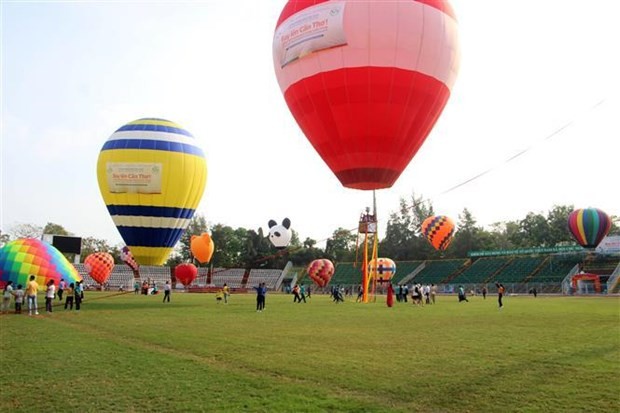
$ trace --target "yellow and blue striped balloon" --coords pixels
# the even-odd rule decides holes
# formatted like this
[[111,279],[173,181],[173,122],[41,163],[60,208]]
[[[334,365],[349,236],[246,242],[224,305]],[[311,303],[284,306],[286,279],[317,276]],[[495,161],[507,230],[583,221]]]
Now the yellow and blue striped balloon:
[[100,152],[97,165],[97,175],[100,191],[109,212],[122,237],[138,263],[145,265],[162,265],[188,225],[202,197],[206,185],[207,169],[204,153],[190,133],[174,122],[155,118],[144,118],[126,124],[113,133],[105,143]]

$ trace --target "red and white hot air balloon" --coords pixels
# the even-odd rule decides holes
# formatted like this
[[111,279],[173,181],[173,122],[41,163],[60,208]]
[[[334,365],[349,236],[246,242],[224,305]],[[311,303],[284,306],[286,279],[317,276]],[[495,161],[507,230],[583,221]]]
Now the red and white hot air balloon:
[[276,76],[288,107],[307,138],[325,162],[345,187],[366,190],[391,187],[418,151],[439,117],[450,95],[459,68],[459,56],[456,19],[448,0],[373,0],[363,1],[289,0],[282,11],[276,26],[273,45],[273,56]]

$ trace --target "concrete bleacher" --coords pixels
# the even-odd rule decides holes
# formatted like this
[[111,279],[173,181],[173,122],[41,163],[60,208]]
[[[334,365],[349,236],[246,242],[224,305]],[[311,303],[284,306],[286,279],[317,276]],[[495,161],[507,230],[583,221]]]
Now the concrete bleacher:
[[276,269],[251,269],[246,284],[248,288],[256,286],[264,282],[268,289],[275,290],[282,274],[282,270]]
[[225,283],[231,288],[239,288],[246,287],[243,285],[243,281],[246,270],[242,268],[232,268],[228,269],[222,268],[214,268],[212,272],[211,279],[211,284],[217,287],[222,287]]

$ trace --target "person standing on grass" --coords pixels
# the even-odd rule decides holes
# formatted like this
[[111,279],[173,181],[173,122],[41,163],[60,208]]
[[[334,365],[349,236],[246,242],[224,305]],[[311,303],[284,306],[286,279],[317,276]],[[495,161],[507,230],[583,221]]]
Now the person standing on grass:
[[82,288],[82,283],[78,281],[75,285],[74,294],[75,303],[76,311],[80,311],[82,299],[82,293],[83,295]]
[[17,284],[17,289],[12,292],[12,294],[15,298],[15,314],[21,314],[22,307],[23,301],[25,294],[22,288],[22,284]]
[[488,291],[486,286],[483,286],[482,291],[483,298],[485,301],[486,297]]
[[61,278],[58,288],[58,295],[57,293],[60,302],[62,303],[63,295],[64,291],[66,288],[66,283],[63,278]]
[[74,298],[74,291],[75,285],[74,283],[70,283],[68,288],[66,290],[66,296],[64,308],[66,311],[69,306],[69,310],[73,310]]
[[437,287],[433,282],[430,287],[430,293],[432,305],[436,303],[436,299]]
[[36,278],[34,275],[30,275],[29,280],[26,287],[26,294],[28,303],[29,313],[30,317],[33,313],[33,309],[35,315],[39,315],[37,304],[37,295],[39,286],[35,279]]
[[267,288],[265,282],[261,283],[261,293],[262,299],[261,306],[262,306],[261,310],[264,310],[265,308],[266,300]]
[[299,290],[300,298],[299,303],[300,303],[302,299],[304,303],[308,302],[306,301],[305,286],[303,283],[300,287],[300,292]]
[[170,302],[171,287],[170,282],[171,281],[166,281],[164,287],[164,293],[163,302]]
[[224,283],[222,290],[223,290],[224,303],[227,304],[228,302],[228,298],[230,295],[230,290],[227,284],[228,283]]
[[2,313],[8,313],[9,311],[10,305],[10,301],[13,294],[13,289],[12,285],[13,283],[12,281],[8,281],[4,288],[3,292],[2,303]]
[[505,293],[505,287],[500,283],[496,283],[496,285],[498,292],[498,301],[499,309],[503,308],[503,302],[502,300]]
[[296,303],[301,302],[300,293],[300,288],[298,284],[295,284],[292,291],[294,295],[294,299],[293,302]]
[[55,288],[54,281],[52,278],[47,284],[45,300],[46,312],[48,313],[52,313],[52,303],[55,297]]
[[257,287],[253,287],[257,292],[257,312],[261,312],[264,310],[265,306],[265,302],[266,290],[267,290],[264,283],[260,283]]
[[387,292],[386,303],[389,308],[393,307],[394,299],[394,290],[391,282],[388,283]]
[[459,302],[465,301],[468,302],[468,300],[466,296],[465,291],[463,287],[464,286],[459,286],[458,295]]

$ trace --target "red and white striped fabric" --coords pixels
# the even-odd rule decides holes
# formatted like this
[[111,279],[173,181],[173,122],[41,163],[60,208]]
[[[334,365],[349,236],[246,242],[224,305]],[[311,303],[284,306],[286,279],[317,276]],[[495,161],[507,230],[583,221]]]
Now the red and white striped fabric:
[[[447,1],[431,0],[368,0],[360,1],[290,0],[285,6],[278,21],[274,38],[274,63],[277,79],[290,110],[307,138],[344,186],[365,190],[391,187],[412,159],[430,132],[447,102],[458,71],[459,61],[457,25],[452,8]],[[331,36],[337,37],[340,42],[306,49],[293,59],[283,61],[283,54],[300,43],[310,43]],[[295,36],[305,29],[316,34],[312,38],[292,43],[287,36]],[[326,20],[342,12],[341,20]]]

